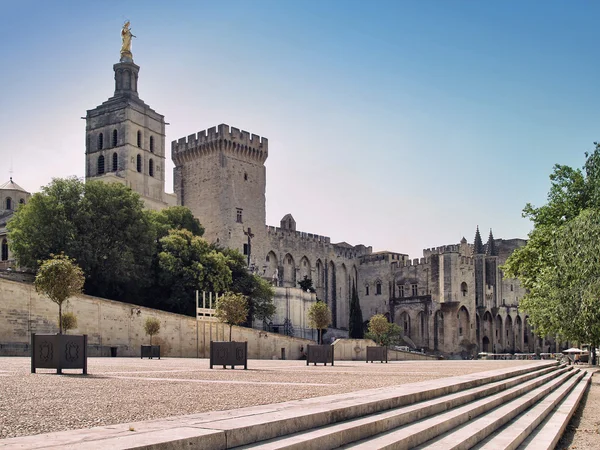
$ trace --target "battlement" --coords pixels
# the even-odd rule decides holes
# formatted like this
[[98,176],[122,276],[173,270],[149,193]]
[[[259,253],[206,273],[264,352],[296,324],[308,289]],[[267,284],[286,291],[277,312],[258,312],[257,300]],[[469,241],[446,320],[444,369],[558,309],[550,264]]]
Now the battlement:
[[407,259],[403,261],[400,261],[398,266],[401,268],[404,267],[428,266],[430,262],[430,259],[425,257],[421,258]]
[[193,152],[202,152],[217,148],[228,149],[240,152],[264,161],[268,155],[268,139],[225,124],[221,124],[216,127],[212,127],[194,134],[184,137],[172,142],[171,148],[172,152],[172,156],[174,160],[178,159],[181,155]]
[[315,234],[292,230],[284,229],[277,227],[271,226],[267,226],[267,234],[271,236],[292,236],[297,239],[314,241],[326,244],[330,244],[330,237],[323,236]]
[[367,264],[396,263],[400,265],[404,264],[408,258],[408,255],[390,252],[378,252],[360,256],[360,264]]
[[427,258],[433,254],[456,253],[458,253],[460,249],[460,245],[458,244],[454,244],[452,245],[446,245],[437,247],[429,248],[423,250],[423,256]]

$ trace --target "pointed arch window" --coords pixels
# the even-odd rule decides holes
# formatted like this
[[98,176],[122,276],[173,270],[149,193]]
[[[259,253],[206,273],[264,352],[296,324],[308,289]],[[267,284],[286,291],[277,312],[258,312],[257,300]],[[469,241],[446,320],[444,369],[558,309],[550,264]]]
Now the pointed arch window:
[[137,172],[142,172],[142,159],[140,154],[138,154],[137,157]]
[[1,246],[1,260],[3,261],[7,261],[8,259],[8,243],[6,238],[5,237],[2,241]]
[[150,143],[150,152],[154,153],[154,137],[152,136],[150,136],[149,145]]
[[103,154],[98,157],[97,172],[97,174],[100,175],[105,173],[105,162]]
[[103,148],[103,133],[99,133],[98,137],[97,148],[98,150],[102,150]]
[[112,154],[112,171],[116,172],[118,169],[118,156],[116,152]]
[[142,145],[142,136],[141,131],[138,130],[137,135],[137,145],[140,149]]
[[112,142],[112,146],[115,147],[117,146],[118,138],[118,133],[116,129],[114,131],[113,129]]
[[152,159],[150,159],[149,162],[149,175],[153,177],[154,175],[154,163]]
[[7,197],[5,202],[6,210],[12,210],[12,199],[9,197]]

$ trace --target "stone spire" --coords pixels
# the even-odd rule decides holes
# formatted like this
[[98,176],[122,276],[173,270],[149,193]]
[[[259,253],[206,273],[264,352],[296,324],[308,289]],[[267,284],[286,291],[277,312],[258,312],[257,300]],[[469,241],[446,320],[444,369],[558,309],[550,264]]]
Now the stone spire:
[[478,226],[477,226],[474,243],[474,254],[484,254],[485,252],[480,233]]
[[497,251],[492,231],[492,229],[490,229],[490,231],[488,241],[486,245],[486,255],[491,256],[497,256]]

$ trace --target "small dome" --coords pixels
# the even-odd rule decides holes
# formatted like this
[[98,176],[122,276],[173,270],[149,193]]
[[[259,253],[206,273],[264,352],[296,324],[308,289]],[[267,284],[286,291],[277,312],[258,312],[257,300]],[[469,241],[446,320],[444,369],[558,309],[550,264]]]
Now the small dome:
[[1,185],[0,186],[0,190],[9,190],[20,191],[25,193],[29,193],[28,192],[17,184],[12,180],[12,177],[10,177],[10,180]]

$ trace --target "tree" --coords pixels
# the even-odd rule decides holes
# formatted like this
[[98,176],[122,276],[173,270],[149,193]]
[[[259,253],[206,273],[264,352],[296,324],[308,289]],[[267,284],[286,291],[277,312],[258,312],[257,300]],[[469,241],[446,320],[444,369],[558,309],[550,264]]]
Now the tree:
[[[75,314],[71,312],[66,312],[62,314],[61,322],[62,324],[62,328],[65,333],[69,330],[77,328],[77,318]],[[59,327],[60,329],[60,324]]]
[[315,288],[313,286],[313,281],[305,275],[302,280],[298,282],[298,284],[303,291],[314,293],[316,292]]
[[220,321],[230,325],[230,330],[229,337],[231,342],[232,332],[232,325],[238,325],[246,320],[248,313],[248,303],[246,298],[244,295],[230,292],[228,292],[218,298],[216,305],[215,317],[217,317]]
[[396,324],[388,322],[386,316],[382,314],[376,314],[369,320],[367,337],[373,339],[377,344],[387,346],[400,340],[402,333],[401,328]]
[[360,306],[360,302],[358,296],[355,283],[353,284],[351,301],[350,305],[349,334],[350,338],[358,339],[362,339],[364,336],[362,311]]
[[84,182],[74,177],[65,179],[55,179],[40,192],[33,195],[28,203],[20,206],[7,226],[12,250],[19,265],[36,271],[40,261],[48,259],[50,255],[63,252],[76,260],[85,275],[85,290],[87,294],[116,299],[127,299],[131,301],[139,295],[140,289],[150,284],[152,256],[155,252],[156,243],[148,217],[143,210],[143,204],[138,195],[122,184],[97,181]]
[[228,258],[223,254],[214,250],[203,238],[194,235],[188,230],[183,229],[179,230],[169,230],[168,235],[159,240],[161,250],[158,255],[159,275],[159,283],[168,298],[166,302],[169,309],[176,312],[194,315],[195,300],[195,291],[222,292],[230,288],[232,281],[232,274],[228,264]]
[[309,308],[308,313],[308,318],[309,324],[312,328],[317,329],[318,333],[318,343],[322,345],[322,330],[327,328],[331,321],[331,312],[327,304],[321,301],[317,301]]
[[36,291],[45,295],[52,301],[59,306],[59,314],[58,318],[59,328],[60,335],[63,331],[62,310],[62,305],[67,299],[82,292],[84,281],[83,271],[76,265],[74,260],[63,254],[58,255],[51,255],[51,259],[45,260],[41,265],[37,273],[34,284]]
[[148,210],[144,210],[154,228],[154,233],[158,240],[167,235],[170,230],[179,230],[186,229],[195,236],[203,237],[204,231],[204,227],[200,224],[199,220],[195,218],[189,208],[182,206],[173,206],[160,211]]
[[275,291],[271,285],[259,276],[248,271],[246,258],[237,250],[213,245],[212,248],[226,256],[228,267],[230,268],[232,276],[232,282],[229,290],[235,293],[239,293],[247,297],[249,304],[249,311],[246,324],[251,327],[254,319],[263,321],[268,321],[275,313],[276,309],[273,299]]
[[255,318],[260,321],[265,322],[269,321],[274,315],[276,311],[276,307],[273,301],[275,291],[272,285],[267,281],[256,275],[252,275],[253,280],[252,287],[249,294],[250,302],[252,306],[254,319]]
[[152,345],[152,337],[160,332],[161,325],[160,320],[154,317],[147,317],[144,324],[144,329],[146,333],[146,334],[150,336],[150,345]]
[[384,336],[388,333],[390,327],[388,326],[390,325],[386,317],[382,314],[376,314],[369,319],[368,330],[368,337],[372,338],[378,345],[383,345]]
[[546,204],[537,208],[527,203],[522,214],[535,224],[526,245],[514,251],[502,268],[508,277],[517,277],[528,292],[519,305],[529,315],[528,319],[538,336],[553,335],[561,339],[593,344],[594,349],[600,342],[600,326],[597,317],[599,288],[597,278],[600,273],[600,263],[597,259],[598,249],[597,241],[600,215],[600,146],[596,143],[596,148],[591,154],[587,154],[583,170],[557,165],[550,176],[551,186]]

